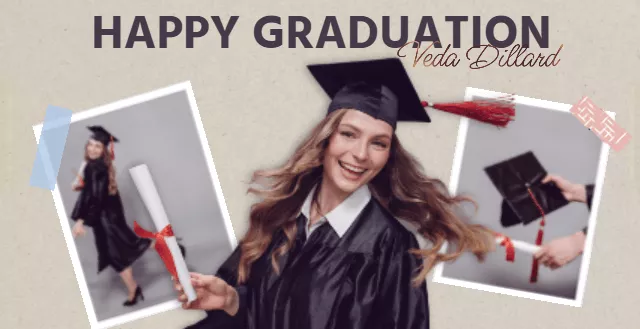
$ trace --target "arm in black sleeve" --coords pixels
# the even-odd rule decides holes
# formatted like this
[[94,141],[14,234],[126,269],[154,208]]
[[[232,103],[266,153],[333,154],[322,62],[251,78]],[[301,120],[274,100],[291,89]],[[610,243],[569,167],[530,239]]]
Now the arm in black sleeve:
[[589,209],[590,210],[591,210],[593,197],[594,192],[594,188],[595,188],[594,184],[589,184],[585,186],[586,196],[587,205]]
[[[595,188],[594,184],[589,184],[585,186],[586,197],[586,201],[588,209],[591,210],[592,206],[593,196],[594,192],[594,188]],[[585,235],[587,234],[588,226],[585,226],[582,231]]]
[[109,176],[106,167],[101,167],[92,171],[90,177],[91,181],[91,185],[89,189],[90,199],[87,216],[87,220],[95,221],[98,219],[103,208],[105,199],[108,194],[109,184]]
[[89,194],[85,190],[81,190],[79,194],[70,217],[75,223],[79,220],[82,220],[86,222],[86,217],[87,211],[89,204]]
[[239,263],[241,252],[239,245],[223,264],[219,268],[216,275],[227,283],[235,288],[238,293],[239,301],[239,307],[237,313],[233,316],[221,310],[206,311],[207,316],[202,320],[184,329],[196,329],[215,328],[234,329],[245,328],[247,323],[248,313],[247,298],[249,291],[249,285],[237,285],[237,271]]
[[104,205],[104,201],[108,194],[109,178],[107,167],[103,165],[95,164],[90,164],[85,169],[85,185],[81,191],[70,218],[75,221],[82,219],[87,226],[93,226],[97,221]]
[[222,279],[237,290],[239,301],[239,305],[237,313],[233,316],[228,315],[226,312],[219,310],[207,312],[209,316],[213,316],[229,326],[229,328],[243,328],[246,326],[247,310],[247,295],[249,289],[247,285],[238,285],[238,270],[240,261],[241,251],[240,246],[237,246],[231,256],[221,265],[216,274],[216,276]]

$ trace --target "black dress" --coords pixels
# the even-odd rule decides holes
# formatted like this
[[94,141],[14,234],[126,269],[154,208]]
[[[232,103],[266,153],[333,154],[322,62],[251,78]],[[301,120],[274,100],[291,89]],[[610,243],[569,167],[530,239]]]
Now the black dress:
[[220,268],[217,275],[236,288],[240,296],[240,310],[233,318],[221,310],[209,311],[206,318],[186,329],[223,328],[277,329],[429,329],[429,312],[426,282],[417,287],[411,286],[411,280],[418,272],[421,261],[407,251],[419,247],[415,236],[405,228],[372,197],[369,202],[341,239],[327,222],[312,232],[305,244],[304,227],[305,219],[302,214],[298,218],[298,235],[294,247],[279,260],[282,275],[277,275],[271,267],[270,253],[287,239],[281,231],[276,234],[268,250],[252,267],[250,277],[246,285],[236,286],[236,277],[240,250],[236,249]]
[[82,219],[85,225],[93,229],[98,256],[98,273],[110,266],[119,273],[130,265],[141,256],[151,245],[151,240],[138,237],[126,223],[123,207],[119,193],[112,195],[108,194],[109,177],[107,165],[101,160],[89,160],[84,170],[84,186],[77,200],[71,216],[74,221]]

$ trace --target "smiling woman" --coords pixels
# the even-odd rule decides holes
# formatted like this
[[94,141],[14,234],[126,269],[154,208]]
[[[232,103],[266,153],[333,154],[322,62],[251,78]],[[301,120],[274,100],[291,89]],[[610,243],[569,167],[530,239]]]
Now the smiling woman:
[[73,185],[73,189],[80,192],[70,217],[74,221],[73,232],[74,237],[85,235],[85,226],[92,228],[98,253],[98,273],[109,267],[113,268],[119,275],[123,281],[129,293],[128,299],[123,302],[123,306],[132,306],[137,304],[139,298],[143,298],[142,288],[138,284],[134,278],[131,266],[152,244],[152,240],[139,238],[127,225],[122,202],[117,187],[113,162],[115,156],[113,146],[119,140],[101,126],[91,126],[87,128],[93,133],[85,145],[85,165],[81,174]]
[[[482,227],[468,225],[454,215],[453,206],[466,199],[448,196],[443,182],[423,175],[418,163],[401,145],[395,134],[396,122],[401,121],[429,121],[399,61],[393,59],[374,61],[310,66],[313,75],[332,98],[328,113],[282,167],[272,170],[261,170],[254,173],[253,182],[264,182],[265,189],[249,189],[264,199],[252,207],[249,230],[238,247],[214,275],[192,274],[192,282],[198,293],[197,301],[183,304],[185,308],[207,310],[208,317],[188,328],[269,328],[288,329],[381,328],[390,329],[429,328],[429,307],[425,278],[436,262],[457,258],[463,251],[471,251],[480,258],[494,246],[491,233]],[[420,234],[434,243],[433,249],[420,250],[416,237],[396,219],[406,220]],[[446,240],[457,242],[458,250],[448,255],[437,253]],[[186,302],[186,296],[181,293],[180,299]]]

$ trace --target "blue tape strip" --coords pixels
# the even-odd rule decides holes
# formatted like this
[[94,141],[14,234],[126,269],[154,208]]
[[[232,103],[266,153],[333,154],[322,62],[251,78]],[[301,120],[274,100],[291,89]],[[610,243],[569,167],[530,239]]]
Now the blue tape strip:
[[30,185],[51,190],[55,188],[58,173],[68,133],[70,123],[73,111],[59,107],[49,105],[47,109],[41,133],[39,138],[37,154],[33,166],[30,181]]

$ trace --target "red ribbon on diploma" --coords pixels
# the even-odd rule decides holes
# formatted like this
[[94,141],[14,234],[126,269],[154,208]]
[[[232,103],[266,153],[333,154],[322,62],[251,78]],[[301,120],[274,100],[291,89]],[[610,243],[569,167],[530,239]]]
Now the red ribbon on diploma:
[[499,233],[495,233],[496,236],[503,239],[500,245],[505,247],[506,249],[506,260],[510,262],[514,262],[515,256],[515,248],[510,238]]
[[82,175],[74,170],[72,170],[73,174],[76,175],[78,183],[80,188],[83,188],[84,186],[84,181]]
[[155,240],[155,248],[160,256],[169,272],[171,273],[174,278],[178,277],[175,264],[172,255],[168,246],[166,242],[165,237],[170,237],[174,236],[174,234],[171,225],[169,224],[160,231],[156,233],[153,233],[144,229],[138,225],[139,224],[134,220],[134,231],[137,235],[141,237]]

